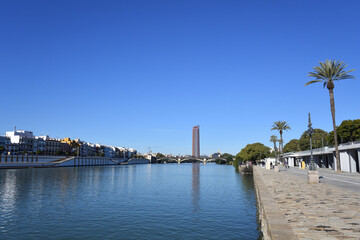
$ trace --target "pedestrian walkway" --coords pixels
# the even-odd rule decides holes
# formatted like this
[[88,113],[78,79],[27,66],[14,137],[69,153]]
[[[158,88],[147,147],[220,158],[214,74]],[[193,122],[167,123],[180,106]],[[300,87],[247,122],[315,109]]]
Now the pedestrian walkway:
[[[304,170],[288,169],[282,168],[279,173],[259,167],[254,167],[255,176],[260,178],[269,191],[278,206],[298,239],[360,239],[360,194],[348,190],[323,183],[317,184],[308,184]],[[320,171],[320,175],[324,175],[324,179],[329,177],[327,173]]]
[[[360,194],[360,174],[358,173],[346,173],[348,172],[337,173],[333,170],[328,169],[324,168],[318,168],[319,175],[319,179],[321,183],[323,183],[331,185],[351,191],[356,192]],[[294,167],[288,168],[280,167],[280,171],[302,177],[302,178],[307,179],[307,174],[309,170],[307,169],[299,169],[298,167]]]

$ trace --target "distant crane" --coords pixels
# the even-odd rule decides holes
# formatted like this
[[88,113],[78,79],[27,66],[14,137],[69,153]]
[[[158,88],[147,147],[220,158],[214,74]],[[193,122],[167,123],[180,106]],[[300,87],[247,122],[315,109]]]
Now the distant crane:
[[148,154],[151,154],[152,153],[151,149],[156,148],[158,147],[152,147],[148,146],[147,149],[148,147]]

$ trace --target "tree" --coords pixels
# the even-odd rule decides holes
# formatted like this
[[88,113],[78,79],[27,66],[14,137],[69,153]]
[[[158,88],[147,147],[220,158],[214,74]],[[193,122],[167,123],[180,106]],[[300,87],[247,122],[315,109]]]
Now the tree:
[[285,153],[288,152],[294,152],[301,151],[299,144],[299,140],[297,139],[293,139],[291,140],[285,145],[283,150]]
[[354,76],[347,74],[355,69],[347,71],[343,70],[348,66],[342,62],[333,60],[327,60],[324,62],[319,62],[320,66],[313,67],[314,71],[310,72],[308,76],[316,78],[314,80],[310,81],[305,84],[305,86],[314,83],[319,82],[323,83],[325,89],[325,85],[329,91],[331,112],[333,125],[334,137],[335,149],[336,153],[337,171],[340,172],[341,170],[340,161],[340,157],[338,149],[337,133],[336,128],[335,114],[334,91],[333,93],[334,85],[334,81],[349,79],[353,79]]
[[[327,132],[321,129],[314,129],[314,133],[312,135],[312,145],[313,149],[316,148],[320,148],[327,145],[326,142],[328,134]],[[310,139],[308,134],[307,131],[304,131],[299,140],[299,146],[301,151],[309,150],[310,148]]]
[[274,150],[275,152],[277,148],[276,147],[276,143],[280,140],[278,140],[277,136],[273,135],[270,137],[270,142],[273,142],[274,146]]
[[226,160],[226,164],[231,164],[232,161],[233,163],[233,160],[234,156],[228,153],[224,153],[220,155],[222,156],[221,157]]
[[273,135],[270,137],[270,142],[273,142],[274,146],[275,159],[276,163],[275,165],[277,166],[277,152],[276,143],[280,141],[278,140],[277,136]]
[[221,159],[217,159],[215,160],[216,164],[226,164],[227,163],[226,160]]
[[282,153],[283,147],[283,139],[282,137],[283,131],[291,130],[291,128],[289,124],[285,121],[277,121],[276,123],[275,121],[271,129],[272,130],[278,130],[280,134],[281,151]]
[[266,157],[270,154],[270,148],[266,146],[261,143],[252,143],[254,144],[249,144],[239,152],[236,156],[236,160],[239,161],[243,162],[248,161],[254,161],[262,159]]
[[165,155],[161,153],[157,153],[156,156],[157,160],[158,159],[165,157]]
[[226,159],[226,164],[229,164],[227,165],[231,164],[232,160],[233,162],[233,157],[232,156],[228,156],[224,159]]
[[221,154],[221,156],[222,158],[226,158],[230,156],[231,157],[235,157],[231,154],[228,153],[225,153]]
[[[360,140],[360,119],[356,119],[354,120],[344,120],[337,128],[337,138],[338,142],[342,143],[356,141]],[[328,140],[329,144],[333,145],[334,143],[334,133],[335,132],[331,131],[328,136]]]
[[271,151],[269,155],[267,157],[271,158],[275,158],[276,156],[275,151]]
[[360,140],[360,119],[355,119],[357,120],[344,120],[337,129],[338,130],[338,134],[342,140],[342,142],[350,142]]

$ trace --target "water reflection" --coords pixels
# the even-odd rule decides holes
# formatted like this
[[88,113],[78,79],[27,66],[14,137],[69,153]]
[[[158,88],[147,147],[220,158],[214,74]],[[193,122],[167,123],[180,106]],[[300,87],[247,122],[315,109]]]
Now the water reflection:
[[192,163],[192,198],[193,212],[196,213],[200,211],[199,201],[200,199],[200,178],[199,180],[200,174],[200,168],[199,163]]
[[[259,236],[257,231],[255,198],[252,177],[235,174],[232,167],[212,164],[204,165],[198,163],[180,164],[122,166],[113,166],[42,169],[6,170],[0,171],[0,239],[23,239],[25,235],[30,239],[45,239],[50,237],[54,239],[121,239],[155,239],[159,240],[172,239],[255,239]],[[201,193],[200,190],[200,167],[201,171]],[[165,223],[176,223],[170,225]]]
[[5,178],[2,179],[1,183],[0,192],[0,196],[2,208],[2,214],[7,214],[12,213],[15,206],[17,192],[15,191],[17,190],[16,185],[16,179],[15,172],[14,170],[10,170],[6,172],[5,173]]

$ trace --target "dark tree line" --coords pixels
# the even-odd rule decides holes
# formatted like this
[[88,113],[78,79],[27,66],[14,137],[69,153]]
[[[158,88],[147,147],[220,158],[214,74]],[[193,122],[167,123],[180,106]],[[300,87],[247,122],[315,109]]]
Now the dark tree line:
[[[343,143],[355,141],[360,141],[360,118],[355,120],[344,120],[337,128],[337,135],[339,143]],[[312,140],[313,148],[320,148],[326,146],[332,146],[335,144],[334,139],[334,132],[332,131],[329,133],[321,129],[315,129],[314,128],[315,132],[312,136]],[[284,152],[292,152],[310,150],[310,142],[309,137],[305,130],[299,139],[293,139],[288,142],[284,147]]]

